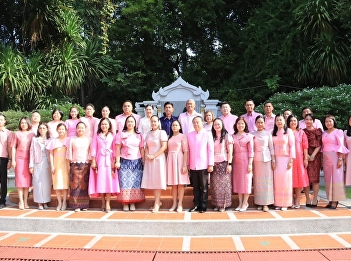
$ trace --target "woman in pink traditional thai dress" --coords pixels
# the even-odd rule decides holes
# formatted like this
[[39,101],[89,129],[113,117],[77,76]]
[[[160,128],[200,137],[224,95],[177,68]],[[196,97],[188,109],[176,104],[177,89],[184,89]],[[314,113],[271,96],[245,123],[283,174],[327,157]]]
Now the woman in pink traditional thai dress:
[[141,187],[147,189],[153,190],[155,200],[154,205],[151,210],[153,213],[158,211],[162,204],[160,200],[161,194],[161,190],[166,190],[166,162],[165,151],[167,147],[168,136],[165,131],[160,129],[160,122],[158,116],[151,116],[151,131],[147,133],[145,140],[146,145],[145,148],[145,162],[142,181]]
[[293,189],[292,180],[292,169],[293,161],[295,158],[295,137],[291,129],[288,129],[285,123],[285,120],[283,115],[280,114],[275,116],[275,125],[272,134],[273,140],[274,150],[276,161],[276,167],[274,171],[274,198],[276,209],[279,209],[283,211],[287,210],[287,207],[292,206],[292,200],[293,196],[292,193]]
[[302,188],[309,186],[309,181],[307,172],[308,160],[308,140],[306,135],[304,131],[298,128],[299,123],[298,119],[296,115],[293,114],[288,117],[287,122],[287,126],[293,131],[295,138],[295,149],[296,157],[293,163],[292,169],[293,173],[293,183],[294,193],[293,204],[292,208],[296,208],[296,209],[300,208],[300,197]]
[[256,205],[258,205],[258,210],[262,210],[265,212],[269,211],[268,205],[274,204],[274,194],[273,171],[276,167],[275,162],[275,158],[272,137],[271,133],[265,129],[265,124],[264,117],[260,115],[256,117],[255,122],[257,130],[252,133],[254,136],[254,152],[253,167],[254,195],[254,200]]
[[118,176],[115,170],[114,161],[114,136],[112,133],[112,124],[108,118],[102,118],[99,123],[97,132],[94,136],[92,143],[90,155],[92,159],[91,167],[93,171],[90,171],[89,184],[89,195],[92,197],[96,197],[100,194],[102,202],[101,211],[111,212],[110,200],[112,195],[119,193],[119,187]]
[[224,212],[226,208],[232,206],[232,179],[231,175],[232,169],[233,145],[233,137],[229,135],[226,129],[225,130],[223,119],[217,118],[213,121],[212,134],[214,141],[214,167],[210,177],[211,183],[211,202],[214,207],[215,211],[219,210],[220,212]]
[[346,199],[345,186],[344,182],[343,161],[344,155],[350,152],[344,145],[344,136],[343,131],[337,128],[335,117],[331,115],[327,115],[325,119],[325,123],[326,129],[322,135],[323,166],[325,183],[326,192],[327,198],[330,201],[326,207],[330,209],[336,209],[339,201]]
[[29,208],[27,200],[28,198],[28,191],[31,184],[32,179],[31,175],[29,171],[30,147],[32,139],[35,135],[31,130],[30,121],[28,117],[22,117],[19,122],[19,131],[17,131],[13,134],[11,143],[12,151],[12,162],[11,166],[15,171],[15,185],[17,189],[19,198],[19,209]]
[[[170,134],[167,147],[168,148],[167,159],[167,184],[172,186],[172,194],[173,202],[172,206],[168,211],[173,211],[177,208],[177,212],[182,212],[183,208],[184,186],[185,185],[190,183],[188,173],[187,163],[188,161],[188,146],[187,137],[182,133],[181,126],[178,120],[174,120],[171,126]],[[178,198],[178,204],[177,201],[177,196]]]
[[69,140],[69,144],[67,150],[67,158],[70,162],[70,189],[69,208],[72,208],[76,211],[86,211],[89,207],[89,196],[88,192],[89,180],[90,158],[89,151],[90,153],[91,138],[85,137],[86,125],[84,122],[79,122],[77,125],[77,137],[73,137]]
[[135,203],[142,202],[145,200],[145,195],[141,189],[141,185],[143,173],[144,151],[144,141],[141,133],[138,132],[136,126],[136,119],[131,115],[126,118],[123,129],[117,132],[115,141],[116,145],[116,161],[115,166],[118,171],[120,190],[120,192],[117,196],[117,201],[123,203],[123,211],[135,211]]
[[[346,186],[350,186],[351,184],[351,153],[348,153],[345,159],[346,172],[345,177],[345,184]],[[345,141],[345,145],[347,149],[351,150],[351,114],[348,119],[348,124],[347,128],[344,132]]]
[[69,164],[66,158],[67,146],[68,146],[66,137],[67,129],[65,124],[61,123],[57,125],[57,129],[58,137],[56,138],[50,139],[47,148],[50,152],[50,162],[52,177],[53,187],[55,191],[58,203],[56,209],[58,211],[62,210],[66,210],[67,206],[67,198],[69,186]]
[[244,117],[240,116],[237,119],[234,125],[234,133],[233,138],[234,142],[233,165],[232,171],[233,177],[233,192],[238,194],[239,204],[235,210],[242,212],[246,211],[249,206],[248,201],[249,196],[252,191],[252,168],[254,152],[253,145],[253,135],[249,133],[248,126],[246,121]]
[[63,117],[63,113],[60,109],[56,108],[52,111],[52,121],[48,122],[48,126],[49,130],[50,138],[54,138],[58,137],[57,128],[58,124],[61,123],[65,123],[62,121]]
[[304,119],[306,127],[304,130],[308,140],[308,162],[307,171],[310,183],[312,183],[313,195],[312,202],[310,196],[310,186],[305,187],[306,205],[308,207],[317,207],[319,190],[320,174],[322,163],[322,157],[320,152],[322,144],[322,129],[314,127],[315,117],[311,114],[306,114]]
[[67,130],[67,137],[72,137],[77,136],[76,130],[76,126],[80,120],[79,112],[78,108],[79,107],[73,106],[70,108],[69,117],[65,122],[65,123]]

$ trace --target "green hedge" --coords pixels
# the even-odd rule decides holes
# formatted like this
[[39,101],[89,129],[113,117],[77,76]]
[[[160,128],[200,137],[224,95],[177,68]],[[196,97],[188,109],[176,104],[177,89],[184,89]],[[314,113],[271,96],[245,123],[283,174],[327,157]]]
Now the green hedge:
[[[345,129],[348,123],[348,119],[350,112],[351,85],[341,84],[340,86],[334,87],[307,88],[300,91],[288,93],[277,93],[269,99],[273,104],[275,114],[282,113],[286,109],[291,109],[301,120],[301,111],[303,107],[311,107],[315,116],[323,122],[326,114],[331,114],[335,116],[338,124],[338,128]],[[256,111],[263,113],[263,103],[259,106],[257,106]]]
[[[20,118],[26,116],[30,118],[31,116],[31,112],[24,112],[20,111],[9,110],[7,111],[1,112],[6,116],[7,120],[7,124],[6,128],[13,131],[18,130],[18,126]],[[64,115],[63,120],[64,121],[68,119],[69,111],[70,107],[74,105],[68,103],[60,105],[59,105],[49,110],[38,110],[41,116],[41,121],[44,122],[48,122],[52,120],[52,112],[54,108],[58,108],[63,111]],[[83,108],[79,105],[74,104],[79,108],[80,114],[80,116],[83,116],[85,112]]]

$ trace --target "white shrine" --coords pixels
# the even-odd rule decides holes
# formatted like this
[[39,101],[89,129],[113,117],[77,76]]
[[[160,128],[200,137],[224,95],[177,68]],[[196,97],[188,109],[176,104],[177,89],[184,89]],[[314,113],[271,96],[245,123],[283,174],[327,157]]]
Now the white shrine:
[[187,100],[192,99],[196,102],[196,106],[195,110],[203,115],[205,111],[210,110],[213,112],[215,117],[217,117],[219,110],[218,106],[219,100],[209,100],[209,90],[203,91],[201,87],[197,87],[190,84],[185,81],[180,77],[177,80],[168,86],[160,88],[158,92],[153,91],[152,95],[153,101],[135,102],[135,110],[140,117],[145,117],[144,109],[146,105],[150,104],[155,108],[157,108],[157,114],[159,117],[163,116],[163,109],[164,105],[167,101],[173,103],[174,107],[173,115],[176,116],[183,112]]

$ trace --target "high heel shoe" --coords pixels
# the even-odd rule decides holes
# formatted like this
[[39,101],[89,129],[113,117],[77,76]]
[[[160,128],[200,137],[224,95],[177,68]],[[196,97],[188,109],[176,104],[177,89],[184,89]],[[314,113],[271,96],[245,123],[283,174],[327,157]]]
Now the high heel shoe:
[[337,207],[339,202],[337,201],[335,206],[331,205],[329,209],[331,209],[335,210]]
[[313,208],[317,207],[318,203],[318,199],[316,203],[317,204],[311,204],[311,208]]
[[63,204],[61,208],[62,211],[66,210],[67,206],[67,204]]
[[325,208],[330,208],[332,203],[330,200],[327,205],[326,204]]
[[180,213],[184,210],[183,209],[182,206],[178,206],[177,208],[177,212]]
[[175,204],[173,204],[171,208],[170,207],[169,212],[172,212],[176,209],[177,205]]
[[245,212],[249,206],[249,204],[247,204],[245,208],[241,208],[240,207],[239,212]]
[[159,205],[155,205],[152,211],[152,213],[157,213],[159,210],[160,206]]
[[129,205],[128,204],[124,204],[123,207],[123,211],[128,212],[129,210]]
[[136,204],[130,204],[130,211],[135,211],[136,210],[135,205]]

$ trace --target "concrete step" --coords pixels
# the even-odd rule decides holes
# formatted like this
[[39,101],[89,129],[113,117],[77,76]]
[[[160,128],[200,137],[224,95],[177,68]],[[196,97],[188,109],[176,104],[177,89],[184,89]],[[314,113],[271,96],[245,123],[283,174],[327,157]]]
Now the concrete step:
[[333,210],[322,208],[327,202],[323,201],[320,207],[313,209],[303,208],[285,211],[275,211],[263,212],[250,208],[245,212],[238,212],[231,209],[223,213],[216,211],[209,210],[205,213],[193,213],[185,212],[179,213],[162,210],[157,213],[152,213],[148,211],[137,211],[133,212],[113,211],[109,213],[105,213],[97,209],[82,212],[62,211],[46,210],[42,211],[32,208],[28,210],[19,210],[13,207],[0,210],[0,231],[11,231],[51,233],[93,234],[106,235],[173,236],[222,236],[245,235],[273,235],[319,233],[333,233],[344,232],[348,228],[351,221],[351,210],[344,207]]

